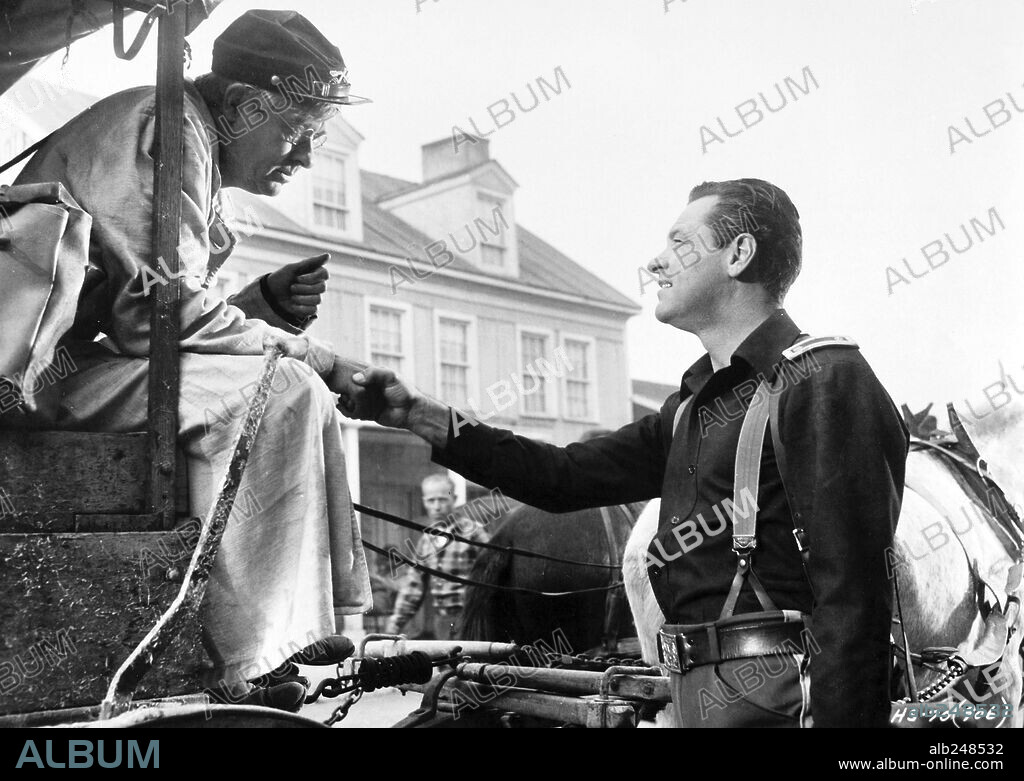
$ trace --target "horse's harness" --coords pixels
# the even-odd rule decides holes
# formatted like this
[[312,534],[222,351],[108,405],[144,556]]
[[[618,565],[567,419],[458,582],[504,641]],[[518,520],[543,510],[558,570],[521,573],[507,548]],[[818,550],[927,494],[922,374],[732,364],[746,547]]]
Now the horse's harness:
[[[892,620],[904,644],[893,643],[905,677],[907,693],[899,702],[929,702],[961,682],[973,679],[972,691],[988,688],[988,679],[994,681],[1006,646],[1015,630],[1016,617],[1020,609],[1020,600],[1016,593],[1020,585],[1024,536],[1021,521],[1001,490],[989,475],[985,462],[964,429],[951,403],[947,408],[954,437],[947,443],[912,438],[911,450],[932,452],[948,462],[962,479],[964,492],[972,496],[976,505],[985,506],[994,522],[990,526],[997,533],[1007,553],[1015,562],[1009,571],[1005,588],[1006,604],[1000,608],[997,590],[981,573],[951,522],[949,530],[963,553],[975,587],[976,606],[984,622],[981,640],[969,647],[966,641],[958,648],[941,647],[925,648],[915,653],[909,648],[900,609],[898,576],[892,573],[899,615]],[[948,507],[924,486],[908,481],[906,487],[919,496],[944,518],[949,519]],[[939,679],[923,690],[917,690],[913,665],[921,665],[937,671],[942,664],[945,669]],[[988,591],[997,597],[993,606],[986,598]]]
[[386,550],[364,540],[364,546],[379,554],[401,562],[429,575],[466,585],[537,596],[560,597],[606,592],[605,611],[601,639],[601,653],[615,653],[618,648],[618,641],[628,605],[623,582],[620,578],[622,563],[623,547],[616,532],[622,526],[613,519],[613,511],[619,511],[627,526],[626,538],[635,525],[637,517],[630,505],[599,508],[608,545],[608,564],[570,559],[543,553],[469,539],[450,530],[441,531],[419,525],[400,517],[356,503],[354,507],[357,511],[399,526],[433,534],[445,539],[445,544],[454,540],[473,546],[494,550],[511,555],[542,559],[564,564],[609,570],[609,583],[605,586],[578,589],[562,592],[544,592],[526,588],[485,583],[439,571],[401,555],[396,549]]
[[[431,576],[463,585],[541,597],[566,597],[601,592],[624,594],[624,582],[616,576],[621,573],[622,562],[616,559],[620,550],[614,534],[614,525],[610,517],[603,513],[612,559],[610,563],[577,560],[548,554],[538,551],[523,549],[508,545],[501,545],[465,537],[452,530],[441,530],[421,525],[395,515],[357,503],[353,503],[354,510],[394,525],[445,539],[442,547],[453,541],[514,556],[538,559],[567,565],[609,570],[612,576],[607,585],[556,592],[541,591],[530,588],[489,583],[458,576],[429,567],[402,554],[395,548],[385,549],[363,540],[364,547],[380,555]],[[630,527],[634,526],[636,518],[627,505],[622,505],[623,513]]]

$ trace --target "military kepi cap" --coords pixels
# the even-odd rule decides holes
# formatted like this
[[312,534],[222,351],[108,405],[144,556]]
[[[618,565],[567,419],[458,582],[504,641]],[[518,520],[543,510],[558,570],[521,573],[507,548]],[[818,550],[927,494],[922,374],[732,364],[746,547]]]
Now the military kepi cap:
[[346,66],[339,50],[305,17],[294,11],[264,10],[250,10],[230,24],[213,43],[212,71],[220,76],[269,90],[277,89],[304,99],[339,105],[356,105],[370,100],[351,95]]

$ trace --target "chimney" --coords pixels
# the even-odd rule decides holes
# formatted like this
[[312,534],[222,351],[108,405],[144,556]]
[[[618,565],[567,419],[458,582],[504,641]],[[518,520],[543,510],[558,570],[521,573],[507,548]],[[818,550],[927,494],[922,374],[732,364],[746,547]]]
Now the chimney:
[[489,140],[479,139],[475,143],[467,141],[459,145],[457,153],[452,137],[448,137],[422,146],[423,183],[425,183],[476,167],[490,159],[489,150]]

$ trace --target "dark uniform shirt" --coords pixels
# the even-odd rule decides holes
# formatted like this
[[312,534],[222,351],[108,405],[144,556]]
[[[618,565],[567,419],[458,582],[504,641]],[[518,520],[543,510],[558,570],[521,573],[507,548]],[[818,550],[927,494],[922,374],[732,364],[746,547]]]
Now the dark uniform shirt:
[[[762,455],[756,552],[752,566],[777,607],[811,613],[813,641],[820,649],[811,664],[811,706],[816,726],[885,726],[888,720],[891,589],[885,566],[901,504],[908,439],[901,416],[857,348],[826,346],[789,364],[779,402],[778,428],[787,460],[786,498],[769,436]],[[669,397],[660,411],[607,436],[561,448],[480,424],[452,427],[445,449],[434,449],[434,460],[485,486],[497,486],[510,496],[554,513],[662,497],[660,527],[650,548],[649,571],[654,591],[669,623],[694,623],[718,619],[736,569],[726,498],[732,500],[736,448],[744,414],[759,379],[772,379],[783,360],[782,351],[797,341],[801,331],[781,309],[752,332],[734,352],[730,364],[715,373],[707,354],[685,372],[680,392]],[[806,531],[810,549],[809,573],[814,595],[803,572],[794,537],[790,505]],[[762,610],[748,584],[744,586],[736,613]],[[679,404],[693,396],[674,435],[671,429]],[[672,534],[679,526],[702,536]]]

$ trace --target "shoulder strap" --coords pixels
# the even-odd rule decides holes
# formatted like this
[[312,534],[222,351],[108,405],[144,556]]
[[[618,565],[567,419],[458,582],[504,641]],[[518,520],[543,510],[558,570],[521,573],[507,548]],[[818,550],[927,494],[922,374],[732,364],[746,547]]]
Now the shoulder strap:
[[849,337],[839,336],[817,337],[802,336],[789,348],[782,352],[783,357],[791,361],[804,354],[825,347],[848,347],[857,348],[858,344]]
[[[810,580],[807,570],[809,551],[806,533],[785,478],[787,471],[785,451],[778,428],[779,400],[786,385],[786,375],[781,367],[771,382],[762,379],[756,390],[743,420],[736,453],[732,515],[733,531],[733,549],[739,558],[737,573],[723,612],[723,618],[731,614],[739,595],[744,573],[748,573],[757,596],[767,611],[766,600],[761,596],[763,591],[751,568],[750,557],[756,547],[757,500],[759,491],[761,458],[767,429],[771,430],[774,454],[794,527],[793,533],[809,584]],[[805,354],[824,347],[857,347],[856,342],[846,337],[815,337],[803,336],[783,353],[784,360],[793,361]],[[752,497],[753,508],[748,507]]]

